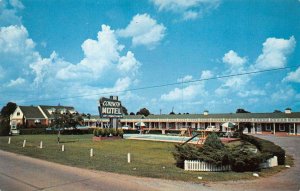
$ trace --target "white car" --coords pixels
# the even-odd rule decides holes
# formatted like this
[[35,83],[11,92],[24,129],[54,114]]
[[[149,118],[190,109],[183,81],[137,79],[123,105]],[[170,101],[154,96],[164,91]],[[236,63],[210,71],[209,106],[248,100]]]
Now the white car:
[[127,125],[125,125],[121,127],[123,128],[121,129],[127,130],[131,127]]

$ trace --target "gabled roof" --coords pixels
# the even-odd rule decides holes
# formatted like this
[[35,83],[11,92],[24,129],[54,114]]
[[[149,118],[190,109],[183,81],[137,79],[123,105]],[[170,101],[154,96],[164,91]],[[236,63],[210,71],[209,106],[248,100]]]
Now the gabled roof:
[[54,109],[57,110],[61,110],[66,109],[67,111],[68,112],[73,110],[74,111],[75,111],[74,107],[70,106],[54,106],[40,105],[39,107],[41,108],[45,115],[49,118],[54,118],[53,114],[50,114],[48,110]]
[[39,107],[33,106],[19,106],[19,107],[23,114],[27,119],[43,119],[45,118],[41,112],[38,108]]

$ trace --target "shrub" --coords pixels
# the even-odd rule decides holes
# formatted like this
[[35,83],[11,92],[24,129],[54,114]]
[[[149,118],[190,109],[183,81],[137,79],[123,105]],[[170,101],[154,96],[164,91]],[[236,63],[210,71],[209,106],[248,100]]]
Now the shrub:
[[262,161],[262,157],[260,153],[255,153],[251,151],[250,150],[249,148],[245,147],[245,144],[241,145],[239,145],[231,149],[231,161],[230,163],[233,171],[241,172],[248,171],[255,171],[259,170],[260,166],[260,164]]
[[176,166],[183,168],[184,166],[184,161],[187,160],[197,160],[198,158],[199,153],[200,153],[198,148],[193,145],[186,144],[184,145],[176,144],[175,147],[175,151],[172,153],[176,161]]
[[176,161],[176,165],[183,168],[184,160],[198,160],[210,163],[218,166],[222,165],[226,165],[230,163],[230,154],[224,145],[216,134],[213,133],[209,135],[204,144],[203,147],[199,148],[195,147],[196,146],[186,144],[184,145],[175,145],[175,150],[173,153],[173,155]]
[[110,134],[110,132],[108,128],[104,128],[102,129],[103,131],[102,135],[103,137],[107,136],[107,138]]
[[141,132],[138,130],[128,129],[124,130],[126,129],[123,130],[124,134],[138,134]]
[[93,132],[93,135],[97,137],[99,137],[99,128],[95,128]]
[[117,132],[115,128],[110,128],[109,131],[112,136],[117,136]]
[[280,165],[284,165],[285,163],[285,152],[281,147],[277,145],[272,142],[266,140],[251,136],[242,134],[244,135],[241,135],[241,139],[245,141],[249,142],[256,146],[260,151],[262,154],[262,159],[265,160],[269,160],[267,159],[274,157],[272,156],[277,156],[278,158],[278,164]]
[[123,135],[124,133],[122,128],[118,128],[117,131],[117,135],[121,137],[123,137]]
[[42,134],[46,134],[46,129],[44,128],[27,128],[25,129],[20,129],[20,134],[23,135],[27,135]]
[[152,134],[162,134],[162,130],[149,130],[149,132],[147,133]]
[[100,137],[104,137],[105,136],[104,133],[104,129],[102,128],[98,128],[98,136]]

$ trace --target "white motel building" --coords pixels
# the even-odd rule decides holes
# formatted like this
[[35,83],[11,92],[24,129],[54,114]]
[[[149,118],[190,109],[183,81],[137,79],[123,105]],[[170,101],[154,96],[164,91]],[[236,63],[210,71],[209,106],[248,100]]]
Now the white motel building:
[[[222,126],[223,123],[228,122],[233,122],[238,126],[246,123],[248,127],[245,129],[244,133],[259,134],[293,135],[300,135],[300,112],[294,112],[288,107],[284,112],[272,113],[234,113],[214,114],[210,114],[207,110],[202,114],[185,114],[163,115],[150,115],[146,117],[142,115],[126,115],[120,119],[119,125],[124,126],[129,126],[129,128],[136,128],[136,123],[141,122],[145,123],[147,128],[152,129],[170,129],[179,130],[183,128],[191,128],[197,130],[204,130],[209,127],[214,127],[223,131],[227,131]],[[85,125],[92,127],[108,127],[109,119],[100,118],[99,116],[92,116],[84,119]]]

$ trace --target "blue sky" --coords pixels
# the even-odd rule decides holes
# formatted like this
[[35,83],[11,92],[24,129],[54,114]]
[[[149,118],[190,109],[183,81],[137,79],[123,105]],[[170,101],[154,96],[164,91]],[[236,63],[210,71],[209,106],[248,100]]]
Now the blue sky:
[[[57,104],[74,106],[79,112],[97,114],[98,99],[103,96],[117,95],[128,110],[135,112],[144,107],[148,108],[152,114],[169,113],[174,108],[175,113],[201,113],[206,109],[212,113],[233,112],[240,107],[252,112],[271,112],[276,109],[283,110],[289,106],[294,111],[300,111],[300,50],[299,46],[300,32],[300,0],[241,1],[205,0],[113,0],[94,1],[90,0],[62,1],[0,0],[0,107],[4,106],[9,100],[21,105]],[[279,68],[297,66],[286,70],[189,83],[181,83],[171,86],[139,90],[132,90],[144,87],[218,77],[219,76]]]

